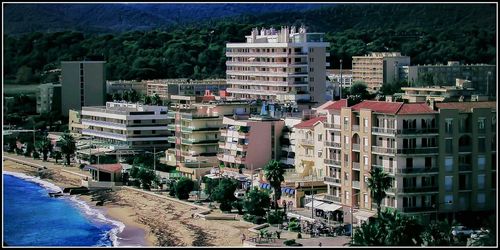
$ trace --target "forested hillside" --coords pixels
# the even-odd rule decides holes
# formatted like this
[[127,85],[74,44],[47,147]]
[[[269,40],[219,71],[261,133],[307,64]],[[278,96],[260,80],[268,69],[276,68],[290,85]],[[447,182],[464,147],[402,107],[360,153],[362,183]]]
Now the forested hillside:
[[331,43],[331,68],[338,68],[338,59],[343,58],[343,68],[350,68],[352,55],[361,55],[371,51],[399,51],[411,57],[412,64],[444,63],[448,60],[458,60],[464,63],[485,63],[496,64],[496,21],[495,5],[479,4],[426,4],[379,4],[375,5],[344,5],[301,12],[286,12],[258,15],[250,15],[207,22],[202,22],[180,27],[168,32],[159,30],[126,32],[118,34],[86,34],[78,32],[32,33],[20,37],[4,36],[4,63],[5,77],[12,80],[16,79],[20,83],[28,82],[47,81],[43,71],[56,68],[61,60],[80,60],[86,57],[107,60],[107,79],[144,79],[189,77],[194,78],[225,77],[225,42],[242,42],[254,27],[306,24],[310,31],[325,32],[327,41]]

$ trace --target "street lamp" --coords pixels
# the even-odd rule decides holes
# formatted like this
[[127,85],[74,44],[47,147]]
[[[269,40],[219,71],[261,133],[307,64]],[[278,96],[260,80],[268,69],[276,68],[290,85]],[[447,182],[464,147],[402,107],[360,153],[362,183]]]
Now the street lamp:
[[[156,156],[157,154],[161,154],[165,152],[161,151],[157,153],[156,152],[156,147],[154,147],[154,150],[152,154],[153,154],[154,160],[153,165],[154,169],[154,173],[156,177],[157,176],[156,167]],[[155,183],[156,189],[157,187]],[[150,153],[152,152],[147,152]]]
[[342,98],[342,81],[343,83],[342,74],[342,59],[340,59],[340,81],[339,79],[340,93],[339,91],[340,95],[340,101]]

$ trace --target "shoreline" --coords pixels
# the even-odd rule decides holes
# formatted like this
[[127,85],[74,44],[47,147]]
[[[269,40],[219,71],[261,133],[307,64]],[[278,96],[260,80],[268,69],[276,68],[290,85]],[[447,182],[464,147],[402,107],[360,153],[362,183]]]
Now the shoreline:
[[[108,232],[109,238],[115,248],[117,246],[123,247],[136,246],[154,246],[154,238],[147,237],[147,229],[146,227],[128,220],[122,220],[123,216],[117,216],[116,213],[111,212],[104,208],[98,207],[93,204],[89,195],[74,195],[68,196],[68,200],[78,207],[84,216],[92,220],[100,220],[112,225],[114,227]],[[59,182],[53,181],[49,179],[40,179],[35,176],[35,170],[27,169],[32,167],[20,165],[20,164],[10,161],[4,161],[2,174],[8,174],[22,179],[26,181],[33,182],[38,184],[49,192],[54,191],[61,191],[62,193],[63,186],[72,186]],[[15,164],[19,166],[13,166],[8,164]],[[91,215],[97,215],[97,218]],[[24,169],[19,169],[24,167]]]
[[[106,200],[103,206],[97,206],[107,217],[121,222],[127,225],[118,237],[119,242],[126,242],[118,246],[143,244],[142,246],[166,247],[179,246],[199,246],[242,247],[240,238],[242,234],[253,235],[254,233],[248,230],[253,224],[238,220],[207,220],[191,216],[195,213],[202,211],[202,207],[193,206],[184,201],[180,201],[170,198],[166,194],[160,195],[133,188],[120,188],[105,195]],[[4,152],[5,156],[45,166],[52,175],[46,181],[54,183],[60,187],[80,186],[82,176],[89,174],[76,167],[56,165],[52,162],[46,162],[20,157]],[[32,176],[37,174],[37,168],[18,163],[5,158],[3,170],[12,170],[12,172],[24,172]],[[95,207],[96,201],[91,201],[92,194],[87,195],[78,195],[78,198],[84,200],[90,206]],[[141,238],[144,243],[130,242],[132,236]],[[222,215],[221,211],[214,209],[210,214],[215,216]]]

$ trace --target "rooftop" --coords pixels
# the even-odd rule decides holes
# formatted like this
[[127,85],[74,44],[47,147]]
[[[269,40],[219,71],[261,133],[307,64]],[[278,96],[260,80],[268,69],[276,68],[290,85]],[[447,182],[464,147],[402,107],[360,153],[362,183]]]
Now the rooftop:
[[316,117],[302,122],[294,126],[294,128],[302,129],[307,128],[311,128],[318,122],[324,122],[328,119],[324,116],[319,116],[321,117]]
[[115,163],[117,164],[111,164],[87,165],[87,169],[91,169],[103,171],[112,173],[121,172],[122,169],[122,165],[119,163]]
[[368,109],[378,113],[395,114],[416,114],[433,113],[437,113],[429,107],[426,103],[412,103],[394,102],[372,101],[364,101],[351,107],[353,111],[354,110],[358,111],[361,109]]
[[325,107],[322,109],[331,110],[341,110],[342,107],[347,107],[347,99],[342,99],[337,101],[336,101]]
[[496,104],[498,104],[494,101],[486,101],[484,102],[450,102],[436,103],[435,106],[439,109],[457,109],[461,111],[462,112],[471,112],[475,108],[490,108],[496,110]]

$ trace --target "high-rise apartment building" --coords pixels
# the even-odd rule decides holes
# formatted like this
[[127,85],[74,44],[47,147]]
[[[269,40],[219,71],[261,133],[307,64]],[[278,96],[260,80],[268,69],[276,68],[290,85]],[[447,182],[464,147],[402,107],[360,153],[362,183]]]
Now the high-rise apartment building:
[[246,37],[246,43],[226,43],[227,68],[226,72],[227,82],[230,86],[226,91],[237,99],[255,99],[272,100],[279,103],[299,103],[301,107],[308,109],[318,103],[323,103],[325,99],[326,79],[326,68],[329,64],[325,61],[329,54],[327,50],[329,43],[324,42],[323,33],[308,33],[304,27],[297,29],[293,27],[283,27],[279,30],[272,29],[253,29],[250,35]]
[[242,115],[248,115],[250,111],[250,106],[248,102],[215,100],[200,102],[201,97],[187,96],[181,96],[171,95],[172,108],[167,116],[171,121],[167,128],[172,132],[172,136],[168,137],[168,141],[175,146],[166,151],[166,165],[175,166],[182,175],[195,179],[209,172],[212,167],[219,166],[217,156],[220,138],[220,133],[219,131],[222,126],[223,117],[227,116]]
[[352,56],[352,78],[353,82],[359,81],[363,81],[367,84],[369,91],[378,91],[382,85],[386,83],[391,83],[400,80],[399,67],[406,65],[410,65],[410,57],[406,56],[402,56],[400,52],[374,52],[363,56]]
[[105,104],[106,100],[106,84],[105,61],[63,61],[61,65],[62,100],[62,115],[67,117],[70,109],[76,110],[80,110],[85,106],[101,106]]
[[38,89],[37,98],[37,105],[36,109],[38,114],[44,113],[51,112],[51,111],[60,113],[61,109],[61,84],[48,83],[39,85]]

